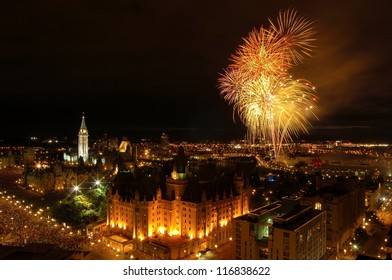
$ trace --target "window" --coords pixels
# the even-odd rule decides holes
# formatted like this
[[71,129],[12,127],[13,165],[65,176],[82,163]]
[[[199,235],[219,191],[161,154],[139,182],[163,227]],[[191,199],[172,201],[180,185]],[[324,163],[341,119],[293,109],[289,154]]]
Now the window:
[[317,210],[322,210],[322,206],[321,203],[317,202],[316,201],[314,208]]
[[284,238],[290,238],[290,233],[288,232],[284,232],[283,235]]

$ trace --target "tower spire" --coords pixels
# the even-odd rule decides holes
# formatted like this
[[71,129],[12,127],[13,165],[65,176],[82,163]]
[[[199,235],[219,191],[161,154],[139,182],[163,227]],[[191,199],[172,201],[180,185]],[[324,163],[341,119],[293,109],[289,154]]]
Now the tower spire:
[[87,125],[86,127],[84,112],[82,114],[82,118],[81,125],[78,136],[78,157],[82,157],[85,163],[87,161],[88,157],[88,134]]
[[82,120],[80,129],[87,129],[85,121],[85,116],[83,111],[82,114]]

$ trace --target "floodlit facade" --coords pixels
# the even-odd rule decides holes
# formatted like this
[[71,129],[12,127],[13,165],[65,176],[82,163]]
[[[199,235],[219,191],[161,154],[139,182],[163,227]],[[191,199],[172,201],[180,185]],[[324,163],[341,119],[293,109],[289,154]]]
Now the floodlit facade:
[[85,117],[83,113],[81,125],[78,136],[78,157],[82,157],[85,163],[87,161],[89,156],[88,153],[88,132],[85,121]]
[[249,212],[249,191],[241,174],[236,173],[235,178],[222,177],[209,181],[200,181],[193,177],[188,179],[186,168],[186,162],[184,151],[180,149],[179,154],[175,162],[171,176],[163,180],[158,178],[158,174],[149,174],[140,180],[141,174],[120,171],[114,179],[112,191],[108,194],[108,205],[107,224],[113,229],[118,230],[128,236],[142,240],[150,237],[165,236],[177,236],[187,238],[191,240],[197,239],[207,247],[215,247],[232,240],[232,229],[231,224],[233,218]]

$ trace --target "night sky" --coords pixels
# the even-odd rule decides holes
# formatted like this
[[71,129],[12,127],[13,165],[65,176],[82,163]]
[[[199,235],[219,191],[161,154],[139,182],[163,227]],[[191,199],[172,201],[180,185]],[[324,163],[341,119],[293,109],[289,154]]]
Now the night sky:
[[155,137],[166,131],[175,140],[220,140],[244,137],[245,130],[237,116],[233,122],[232,108],[219,96],[217,79],[228,65],[230,57],[252,29],[268,25],[268,18],[275,20],[279,11],[294,7],[301,15],[315,21],[317,42],[312,56],[292,70],[294,77],[307,79],[317,87],[319,120],[312,120],[311,134],[300,136],[306,139],[336,139],[384,141],[392,142],[391,91],[392,38],[389,1],[292,1],[232,0],[207,1],[97,0],[45,0],[25,1],[0,1],[0,139],[34,136],[43,137],[54,136],[76,138],[80,124],[82,112],[85,112],[87,126],[92,137],[97,137],[105,133],[119,137]]

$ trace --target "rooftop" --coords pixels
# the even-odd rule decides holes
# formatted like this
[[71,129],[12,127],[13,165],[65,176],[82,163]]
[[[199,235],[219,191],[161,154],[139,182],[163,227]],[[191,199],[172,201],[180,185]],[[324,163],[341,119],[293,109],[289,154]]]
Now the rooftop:
[[277,211],[280,210],[281,206],[281,203],[279,202],[274,202],[274,203],[267,205],[263,206],[252,211],[244,215],[237,217],[236,219],[242,220],[250,222],[258,222],[262,216],[274,213],[270,213],[276,211],[275,214],[277,214]]
[[120,243],[123,243],[128,241],[130,240],[126,238],[118,235],[111,235],[113,236],[109,236],[108,238]]
[[291,230],[295,230],[314,218],[321,214],[324,211],[314,209],[310,206],[302,205],[298,205],[295,209],[289,212],[278,217],[274,218],[274,227],[279,228]]

